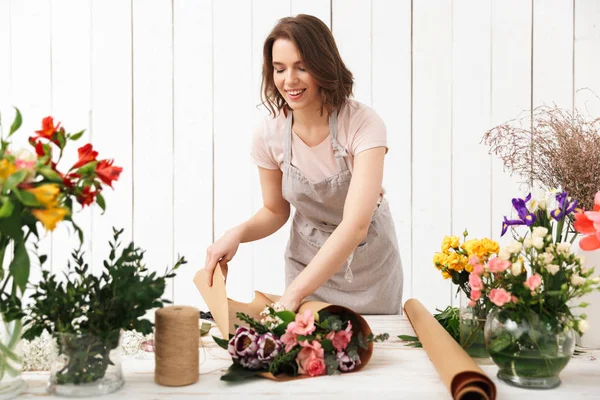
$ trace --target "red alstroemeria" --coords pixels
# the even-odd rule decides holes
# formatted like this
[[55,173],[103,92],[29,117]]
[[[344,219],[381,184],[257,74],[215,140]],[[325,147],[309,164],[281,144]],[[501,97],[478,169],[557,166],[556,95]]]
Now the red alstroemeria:
[[53,117],[49,116],[42,120],[42,129],[35,132],[39,135],[37,136],[43,137],[49,140],[51,140],[54,134],[60,127],[60,123],[58,123],[55,127],[54,124]]
[[88,143],[78,149],[79,159],[73,166],[72,169],[78,168],[90,162],[95,161],[98,154],[98,152],[93,150],[92,144]]
[[119,176],[122,171],[122,168],[117,166],[112,166],[114,160],[100,160],[96,167],[96,172],[101,181],[111,187],[112,187],[112,182],[118,180]]
[[93,203],[95,199],[97,192],[92,192],[90,186],[86,186],[83,190],[81,194],[77,196],[77,201],[83,206],[89,205]]
[[580,240],[579,245],[582,250],[589,251],[600,249],[600,192],[598,192],[595,197],[594,211],[579,212],[575,214],[575,219],[574,226],[575,230],[585,236]]

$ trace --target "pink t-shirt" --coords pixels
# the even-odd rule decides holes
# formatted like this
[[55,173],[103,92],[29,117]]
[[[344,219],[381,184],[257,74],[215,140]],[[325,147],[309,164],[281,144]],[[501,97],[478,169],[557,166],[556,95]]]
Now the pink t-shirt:
[[[373,109],[355,100],[350,100],[340,108],[338,115],[338,141],[346,150],[349,154],[347,158],[349,168],[352,171],[354,157],[361,152],[373,148],[382,146],[387,148],[387,138],[385,124]],[[340,170],[335,160],[330,134],[323,142],[310,148],[293,131],[292,136],[292,154],[291,163],[303,173],[311,182],[318,182],[330,176],[338,174]],[[254,163],[260,167],[268,169],[283,169],[284,131],[286,116],[281,112],[276,118],[266,117],[253,133],[251,156]]]

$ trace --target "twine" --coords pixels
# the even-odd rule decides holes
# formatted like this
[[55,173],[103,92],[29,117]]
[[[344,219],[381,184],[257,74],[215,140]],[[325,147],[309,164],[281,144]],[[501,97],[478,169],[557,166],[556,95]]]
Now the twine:
[[200,338],[200,331],[198,325],[198,318],[199,312],[196,308],[187,306],[170,306],[156,310],[155,318],[155,383],[166,386],[183,386],[193,384],[199,380],[199,359],[198,342]]

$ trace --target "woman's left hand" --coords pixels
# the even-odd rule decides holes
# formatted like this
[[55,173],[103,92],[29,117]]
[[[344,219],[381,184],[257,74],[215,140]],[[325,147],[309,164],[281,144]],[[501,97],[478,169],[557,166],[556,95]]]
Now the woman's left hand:
[[301,301],[301,299],[291,293],[287,290],[285,291],[283,296],[279,299],[279,303],[283,306],[285,310],[296,312],[300,305]]

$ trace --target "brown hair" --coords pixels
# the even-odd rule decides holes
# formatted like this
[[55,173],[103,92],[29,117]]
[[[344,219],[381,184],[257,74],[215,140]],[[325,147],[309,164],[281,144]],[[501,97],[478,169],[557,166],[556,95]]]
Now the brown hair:
[[320,95],[322,103],[320,110],[322,115],[325,108],[327,112],[339,110],[352,93],[353,83],[353,75],[343,63],[332,34],[328,27],[319,19],[310,15],[300,14],[295,17],[286,17],[279,20],[266,39],[263,48],[263,62],[261,92],[262,105],[266,105],[274,117],[283,109],[286,116],[289,107],[275,86],[273,75],[274,71],[272,53],[273,44],[278,39],[287,39],[294,43],[307,70],[314,78],[319,86]]

